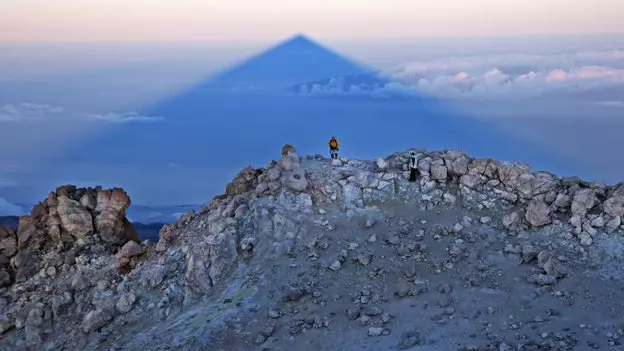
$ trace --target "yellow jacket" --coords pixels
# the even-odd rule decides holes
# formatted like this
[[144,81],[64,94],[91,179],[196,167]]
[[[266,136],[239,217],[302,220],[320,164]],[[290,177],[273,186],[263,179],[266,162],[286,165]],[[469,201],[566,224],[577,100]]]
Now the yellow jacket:
[[329,147],[333,149],[337,149],[339,148],[339,144],[337,140],[338,139],[331,139],[328,144],[329,144]]

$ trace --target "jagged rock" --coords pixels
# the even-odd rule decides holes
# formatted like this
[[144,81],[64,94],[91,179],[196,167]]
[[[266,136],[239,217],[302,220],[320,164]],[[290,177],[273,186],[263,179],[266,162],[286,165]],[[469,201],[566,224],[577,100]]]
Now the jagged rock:
[[82,206],[79,202],[69,198],[66,196],[58,196],[57,199],[56,213],[59,215],[62,227],[63,230],[78,239],[83,239],[90,235],[94,232],[93,220],[88,209]]
[[571,210],[573,215],[577,215],[582,217],[592,208],[593,208],[597,201],[597,199],[592,189],[583,189],[575,192],[571,205]]
[[136,295],[133,293],[126,293],[121,296],[116,305],[116,308],[118,312],[123,314],[127,313],[131,311],[137,299]]
[[536,227],[540,227],[545,225],[551,223],[551,210],[547,204],[540,200],[533,200],[528,204],[526,213],[525,218],[532,226]]
[[621,225],[621,217],[619,216],[616,217],[607,222],[606,227],[607,232],[612,233],[618,229]]
[[508,228],[515,224],[520,220],[520,216],[515,212],[513,212],[509,214],[504,216],[502,220],[502,223],[505,228]]
[[592,227],[601,228],[605,226],[604,218],[602,216],[598,216],[591,221],[591,225]]
[[581,233],[579,236],[579,238],[581,245],[585,246],[589,246],[593,243],[593,239],[592,238],[589,234],[585,233]]
[[619,217],[624,216],[624,184],[622,184],[616,188],[616,189],[604,203],[604,212],[609,215],[613,217]]
[[556,207],[561,208],[568,208],[571,204],[571,200],[569,195],[562,193],[558,193],[553,203]]
[[0,256],[3,256],[7,258],[14,256],[17,251],[17,237],[15,232],[11,228],[5,227],[0,227]]
[[[270,347],[302,348],[296,336],[313,328],[327,327],[335,316],[332,311],[341,304],[347,319],[374,329],[372,335],[389,335],[393,319],[389,311],[396,311],[396,302],[438,310],[431,320],[443,326],[466,317],[462,312],[472,300],[464,298],[468,288],[480,286],[483,291],[504,291],[514,298],[520,298],[515,287],[501,285],[518,277],[503,272],[506,258],[522,259],[527,280],[536,284],[535,294],[552,293],[555,298],[569,293],[554,292],[551,286],[561,279],[577,279],[587,264],[577,258],[615,260],[618,253],[608,242],[619,238],[601,235],[595,228],[612,232],[620,229],[621,217],[606,212],[618,213],[616,199],[608,207],[599,200],[616,198],[616,188],[593,183],[564,181],[544,172],[533,172],[525,165],[474,159],[459,151],[420,152],[418,165],[422,175],[418,184],[406,181],[406,152],[373,161],[335,160],[336,168],[320,156],[302,161],[291,146],[265,170],[247,167],[226,187],[226,193],[213,199],[197,213],[190,211],[175,222],[163,227],[157,247],[137,244],[125,230],[125,213],[129,200],[123,191],[60,187],[21,221],[18,233],[0,232],[0,332],[6,345],[28,345],[33,349],[89,349],[153,348],[173,342],[177,348],[193,347],[186,340],[210,340],[212,348],[227,348],[217,336],[219,323],[205,322],[223,314],[249,322],[249,339],[230,341],[233,349],[247,343],[272,341]],[[405,349],[421,343],[414,333],[401,344]],[[407,299],[428,291],[446,298],[431,300],[428,293],[413,301]],[[495,313],[475,299],[471,309]],[[499,343],[495,335],[486,334],[490,348]],[[263,308],[258,303],[267,303],[270,310],[245,320]],[[211,295],[198,311],[195,306],[201,296]],[[167,327],[151,328],[162,319],[171,319]],[[516,312],[511,306],[499,305],[499,313]],[[528,228],[519,213],[534,227],[554,224],[543,229]],[[399,200],[409,204],[409,212],[397,207]],[[588,303],[583,294],[577,294],[579,306]],[[394,332],[405,332],[404,326],[392,324]],[[497,217],[509,231],[501,234]],[[85,221],[87,214],[93,224],[90,232]],[[567,269],[576,269],[573,277],[567,277]],[[337,341],[335,349],[345,346]]]
[[432,179],[442,181],[446,180],[448,175],[446,165],[445,165],[443,160],[439,159],[441,160],[435,160],[435,161],[431,163],[430,170],[431,175]]
[[97,195],[97,203],[95,212],[100,214],[95,217],[95,228],[102,239],[106,242],[118,245],[122,244],[131,239],[136,242],[140,241],[132,226],[126,218],[126,211],[130,204],[130,198],[122,189],[100,190]]
[[291,172],[288,176],[286,182],[286,186],[291,189],[297,192],[301,192],[305,190],[308,186],[308,182],[306,178],[305,173],[303,169],[300,168],[295,171]]
[[86,333],[92,332],[97,330],[105,326],[110,323],[113,318],[112,314],[102,310],[95,310],[88,312],[85,316],[83,320],[82,326],[82,330]]
[[377,158],[375,161],[375,163],[377,167],[378,170],[384,170],[388,169],[389,165],[389,163],[385,160],[382,158]]

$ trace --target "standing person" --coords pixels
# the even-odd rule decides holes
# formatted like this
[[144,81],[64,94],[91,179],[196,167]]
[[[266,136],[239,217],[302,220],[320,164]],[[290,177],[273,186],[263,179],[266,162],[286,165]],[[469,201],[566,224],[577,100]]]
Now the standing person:
[[336,159],[338,158],[339,144],[337,140],[333,135],[329,142],[330,154],[332,159]]
[[410,173],[409,181],[411,182],[415,182],[419,173],[416,154],[413,150],[410,154],[410,159],[409,163]]

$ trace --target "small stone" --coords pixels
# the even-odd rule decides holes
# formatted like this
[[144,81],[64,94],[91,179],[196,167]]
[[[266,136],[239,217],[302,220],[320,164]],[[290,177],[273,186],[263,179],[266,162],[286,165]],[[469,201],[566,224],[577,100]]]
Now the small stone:
[[488,216],[483,216],[485,217],[480,217],[479,221],[480,221],[481,224],[488,224],[492,222],[492,218]]
[[495,309],[492,307],[488,307],[487,309],[487,313],[491,315],[495,313]]
[[362,254],[358,255],[357,259],[359,263],[365,266],[369,264],[371,261],[372,255],[367,253]]
[[337,271],[341,269],[342,265],[340,261],[337,259],[335,259],[328,267],[329,269],[333,271]]
[[130,312],[132,310],[133,306],[137,299],[136,295],[132,293],[126,293],[121,296],[116,305],[117,311],[123,314]]
[[280,313],[279,311],[272,309],[270,311],[269,309],[268,316],[271,318],[275,319],[279,318],[281,314]]
[[359,308],[353,307],[355,308],[348,308],[345,312],[348,318],[353,321],[359,318],[361,313],[361,309]]
[[579,236],[580,241],[581,245],[585,246],[589,246],[592,245],[593,241],[592,237],[589,234],[585,233],[581,233]]
[[462,231],[464,228],[464,226],[460,223],[456,223],[453,227],[453,231],[454,233],[458,233]]
[[383,335],[384,331],[384,328],[380,327],[369,327],[368,331],[368,335],[371,336],[379,336]]
[[400,239],[398,235],[390,235],[386,240],[389,244],[394,245],[396,245],[400,243]]
[[47,268],[46,271],[47,276],[51,277],[55,277],[57,273],[56,267],[52,266],[51,266]]

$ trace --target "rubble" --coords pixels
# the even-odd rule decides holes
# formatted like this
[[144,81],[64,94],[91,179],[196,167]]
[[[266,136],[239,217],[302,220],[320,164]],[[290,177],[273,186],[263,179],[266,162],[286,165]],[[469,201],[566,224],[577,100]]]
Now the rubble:
[[[131,198],[121,189],[59,187],[20,221],[18,231],[0,227],[0,332],[3,349],[19,349],[21,344],[43,349],[45,344],[72,349],[128,348],[161,350],[168,344],[191,350],[211,348],[237,350],[302,346],[315,340],[328,345],[320,335],[330,335],[336,343],[343,332],[353,340],[353,349],[370,349],[378,341],[383,349],[408,349],[422,344],[437,350],[451,350],[445,340],[430,331],[458,322],[476,336],[462,347],[513,347],[494,335],[494,330],[512,341],[518,333],[535,334],[529,326],[542,319],[530,315],[531,324],[509,319],[502,328],[496,318],[509,310],[522,314],[521,309],[503,304],[510,299],[542,308],[569,297],[551,292],[567,280],[582,283],[584,273],[577,267],[598,263],[612,267],[599,273],[620,275],[617,264],[624,256],[614,243],[622,238],[621,217],[624,213],[624,185],[611,186],[558,177],[546,172],[532,172],[528,165],[475,158],[456,150],[429,151],[416,149],[420,176],[416,184],[408,181],[407,165],[411,149],[368,162],[348,159],[330,160],[315,156],[301,158],[292,145],[283,147],[281,158],[262,168],[247,167],[198,213],[192,211],[162,228],[158,244],[142,244],[125,216]],[[589,285],[583,287],[601,298],[576,293],[575,298],[591,303],[605,299],[602,292]],[[576,344],[562,335],[551,349],[566,350]],[[616,315],[624,309],[619,302],[610,309],[599,304],[597,308]],[[414,321],[423,326],[419,333],[411,329]],[[614,333],[608,342],[617,342]]]

